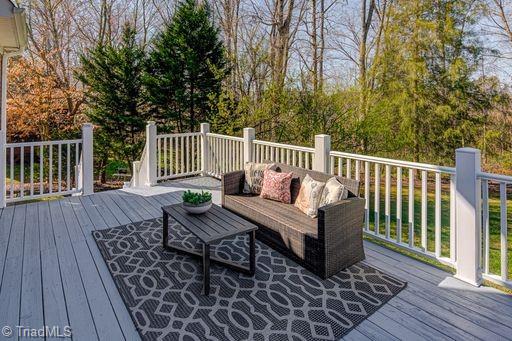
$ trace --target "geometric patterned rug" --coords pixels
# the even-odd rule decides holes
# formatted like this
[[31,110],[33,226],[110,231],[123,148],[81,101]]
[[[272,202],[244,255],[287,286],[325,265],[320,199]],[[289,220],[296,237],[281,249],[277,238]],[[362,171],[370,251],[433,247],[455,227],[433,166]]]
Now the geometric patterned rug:
[[[321,279],[261,242],[256,241],[256,273],[253,278],[212,263],[210,270],[211,281],[210,296],[201,296],[202,282],[201,263],[192,257],[164,250],[161,244],[162,220],[159,218],[94,232],[95,240],[138,331],[143,340],[333,340],[339,339],[381,307],[406,286],[405,282],[390,276],[361,262],[326,280]],[[247,258],[247,235],[221,241],[211,247],[211,255],[243,263]],[[170,241],[191,248],[201,247],[196,239],[170,218]]]

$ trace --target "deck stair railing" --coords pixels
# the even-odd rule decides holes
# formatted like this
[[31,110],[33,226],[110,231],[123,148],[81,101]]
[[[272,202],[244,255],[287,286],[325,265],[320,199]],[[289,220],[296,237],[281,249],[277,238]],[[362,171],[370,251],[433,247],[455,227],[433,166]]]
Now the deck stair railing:
[[[269,160],[355,179],[361,181],[361,196],[366,199],[364,229],[365,234],[407,250],[438,261],[455,269],[457,278],[479,286],[484,278],[512,288],[510,259],[511,255],[508,235],[507,186],[512,183],[512,177],[481,172],[480,165],[480,151],[472,148],[460,148],[455,151],[456,168],[341,152],[331,150],[330,135],[316,135],[313,148],[256,140],[254,128],[244,128],[242,136],[236,137],[211,133],[209,125],[205,123],[201,124],[201,131],[194,133],[157,135],[156,126],[151,121],[147,128],[146,148],[141,161],[134,164],[134,168],[145,170],[135,174],[131,187],[155,185],[159,180],[199,174],[221,177],[224,173],[242,169],[245,162]],[[499,199],[492,198],[490,194],[499,192]],[[499,230],[499,237],[489,232]]]
[[9,203],[38,199],[47,197],[77,194],[93,194],[93,128],[91,124],[84,124],[82,128],[82,138],[72,140],[44,141],[0,144],[0,150],[3,155],[3,166],[0,171],[0,208]]

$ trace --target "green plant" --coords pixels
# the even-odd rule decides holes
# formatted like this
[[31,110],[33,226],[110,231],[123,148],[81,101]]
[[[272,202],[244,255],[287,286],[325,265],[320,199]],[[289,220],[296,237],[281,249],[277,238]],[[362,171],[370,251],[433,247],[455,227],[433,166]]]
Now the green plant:
[[207,192],[201,191],[201,193],[193,192],[189,190],[185,191],[182,196],[183,202],[188,203],[194,205],[198,205],[212,200],[212,196],[211,192]]

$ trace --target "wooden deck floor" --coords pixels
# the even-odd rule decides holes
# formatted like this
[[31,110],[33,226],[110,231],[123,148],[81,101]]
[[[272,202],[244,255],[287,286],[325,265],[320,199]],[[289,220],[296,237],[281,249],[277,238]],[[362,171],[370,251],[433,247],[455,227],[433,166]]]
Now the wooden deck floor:
[[[198,178],[166,183],[146,191],[109,191],[85,197],[72,197],[54,201],[17,205],[0,210],[0,327],[21,325],[36,328],[46,326],[72,326],[74,340],[139,340],[138,334],[91,235],[91,231],[115,226],[160,216],[162,205],[177,202],[178,197],[175,192],[184,188],[203,188],[207,186],[214,191],[214,201],[219,202],[219,182],[213,178]],[[482,339],[489,340],[512,339],[512,297],[490,288],[475,288],[457,281],[447,273],[370,243],[365,242],[368,264],[408,281],[408,287],[344,338],[346,340],[412,340],[453,339],[461,340]]]

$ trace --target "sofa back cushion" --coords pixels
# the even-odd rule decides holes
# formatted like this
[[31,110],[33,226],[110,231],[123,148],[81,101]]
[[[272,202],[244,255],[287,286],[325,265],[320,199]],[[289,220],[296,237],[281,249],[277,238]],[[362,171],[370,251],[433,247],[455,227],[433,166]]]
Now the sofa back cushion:
[[[323,182],[327,182],[333,175],[328,174],[320,172],[309,170],[280,163],[276,163],[277,170],[284,173],[293,172],[294,178],[298,177],[301,183],[307,173],[311,178],[317,181]],[[358,197],[360,192],[360,182],[356,180],[342,177],[336,176],[336,178],[348,191],[348,197]],[[300,188],[300,183],[297,187]]]
[[322,193],[320,202],[318,207],[320,207],[343,200],[347,199],[348,195],[348,191],[346,190],[345,186],[340,183],[335,177],[331,177],[326,183]]
[[249,162],[244,165],[244,169],[245,173],[244,182],[243,193],[248,194],[255,194],[259,195],[261,191],[263,182],[264,170],[269,169],[276,170],[277,166],[273,163],[259,163]]
[[302,182],[299,194],[294,204],[297,208],[307,215],[313,218],[317,217],[317,212],[322,196],[326,183],[314,180],[307,174]]

